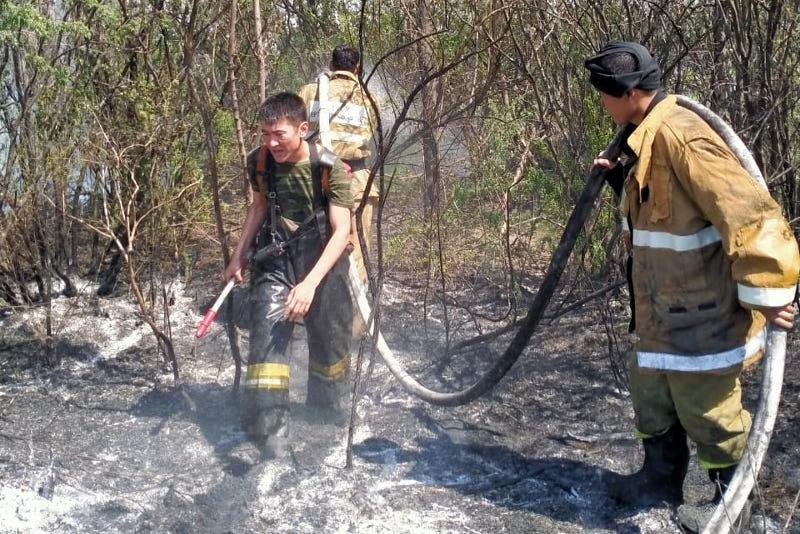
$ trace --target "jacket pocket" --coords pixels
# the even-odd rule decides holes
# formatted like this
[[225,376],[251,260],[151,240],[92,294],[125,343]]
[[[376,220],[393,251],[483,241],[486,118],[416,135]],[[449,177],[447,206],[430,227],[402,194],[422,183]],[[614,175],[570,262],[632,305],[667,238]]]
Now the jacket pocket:
[[672,216],[672,173],[671,168],[667,162],[655,159],[651,163],[649,178],[650,196],[650,207],[649,222],[655,222],[667,220]]
[[689,354],[708,351],[711,347],[718,346],[728,337],[733,326],[732,321],[731,298],[711,290],[674,294],[658,294],[654,296],[654,320],[663,337],[676,351]]
[[[646,278],[650,292],[656,295],[683,295],[716,290],[717,284],[709,281],[707,275],[709,271],[708,255],[702,250],[677,251],[666,248],[643,248],[637,251],[637,255],[642,256],[642,268],[648,270]],[[713,272],[719,274],[719,270]]]
[[698,326],[720,317],[722,313],[721,299],[715,291],[702,291],[680,294],[665,294],[655,295],[654,299],[656,316],[667,329],[679,329]]

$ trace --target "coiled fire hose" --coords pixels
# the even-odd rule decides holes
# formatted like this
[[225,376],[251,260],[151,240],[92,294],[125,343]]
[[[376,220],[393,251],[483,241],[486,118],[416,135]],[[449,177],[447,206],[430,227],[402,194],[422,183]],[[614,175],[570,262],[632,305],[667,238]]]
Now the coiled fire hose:
[[[483,395],[498,383],[518,359],[538,324],[557,286],[571,253],[578,235],[593,208],[603,184],[604,169],[594,167],[570,217],[549,265],[542,283],[518,331],[501,357],[475,384],[461,391],[441,392],[427,388],[410,375],[393,354],[380,331],[375,335],[377,351],[389,369],[407,391],[433,405],[454,406],[465,404]],[[747,501],[767,450],[776,418],[782,385],[786,345],[786,331],[770,327],[767,337],[759,402],[744,454],[723,499],[703,533],[708,534],[727,533]],[[708,108],[685,96],[677,96],[678,104],[696,113],[725,141],[748,173],[766,189],[766,183],[751,153],[738,136],[726,122]],[[374,322],[366,291],[351,256],[349,272],[350,289],[369,334],[374,335]],[[605,151],[606,157],[613,161],[619,156],[623,133],[621,128]]]

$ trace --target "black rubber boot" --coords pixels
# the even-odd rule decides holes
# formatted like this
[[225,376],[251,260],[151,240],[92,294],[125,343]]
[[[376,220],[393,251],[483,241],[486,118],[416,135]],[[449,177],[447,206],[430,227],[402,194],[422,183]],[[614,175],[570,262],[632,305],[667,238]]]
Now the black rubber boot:
[[622,505],[644,507],[665,503],[676,506],[683,502],[683,482],[688,469],[689,453],[685,430],[677,423],[661,435],[643,439],[645,456],[642,468],[634,474],[625,476],[611,473],[606,476],[606,484],[609,496]]
[[[709,469],[708,474],[709,478],[715,486],[715,494],[710,502],[699,505],[681,505],[678,509],[678,518],[682,527],[689,532],[701,532],[710,520],[716,508],[720,502],[732,479],[737,466],[733,465],[722,469]],[[732,532],[747,532],[749,527],[751,511],[751,494],[737,519],[733,520],[732,527]]]
[[309,378],[306,402],[306,406],[316,415],[318,422],[333,424],[337,426],[344,426],[349,418],[349,408],[348,404],[349,382],[346,375],[344,380],[336,381],[325,381]]
[[289,410],[288,391],[282,390],[254,389],[256,390],[246,390],[243,400],[243,406],[240,412],[242,427],[250,440],[257,444],[262,444],[272,437],[284,438],[288,437]]

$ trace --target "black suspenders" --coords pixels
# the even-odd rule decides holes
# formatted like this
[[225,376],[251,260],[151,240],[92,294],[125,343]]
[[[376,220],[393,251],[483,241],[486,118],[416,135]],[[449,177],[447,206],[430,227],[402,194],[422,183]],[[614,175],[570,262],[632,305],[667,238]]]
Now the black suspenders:
[[[329,170],[327,162],[323,163],[318,149],[315,143],[311,142],[309,146],[310,165],[312,173],[312,214],[310,218],[302,223],[301,227],[305,226],[315,219],[318,230],[323,240],[327,239],[328,234],[327,211],[328,201],[327,194]],[[269,224],[270,234],[273,243],[279,243],[279,235],[277,231],[277,221],[280,208],[277,196],[275,180],[275,162],[267,147],[259,147],[256,166],[256,179],[261,189],[266,182],[270,213],[270,220]]]

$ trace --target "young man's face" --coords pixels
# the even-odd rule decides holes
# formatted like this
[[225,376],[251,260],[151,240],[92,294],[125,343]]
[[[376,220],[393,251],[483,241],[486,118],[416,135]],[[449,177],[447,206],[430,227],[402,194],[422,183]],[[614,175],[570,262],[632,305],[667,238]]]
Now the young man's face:
[[307,122],[303,122],[298,125],[295,125],[287,119],[282,119],[271,123],[261,122],[261,144],[267,147],[277,163],[292,162],[298,162],[305,158],[305,152],[303,148],[304,138],[308,131],[309,126]]
[[624,94],[620,97],[616,97],[600,91],[600,97],[601,103],[617,125],[623,125],[629,123],[635,114],[636,108],[631,93]]

